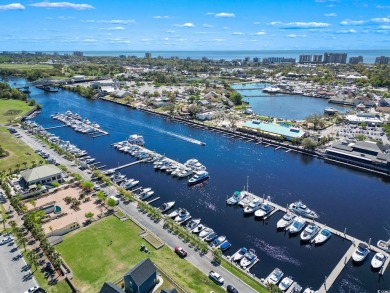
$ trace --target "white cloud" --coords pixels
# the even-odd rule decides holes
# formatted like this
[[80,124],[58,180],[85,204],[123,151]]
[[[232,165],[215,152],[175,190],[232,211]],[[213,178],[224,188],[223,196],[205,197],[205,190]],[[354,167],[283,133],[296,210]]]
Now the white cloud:
[[125,30],[125,28],[120,26],[118,26],[116,27],[102,28],[99,29],[101,30]]
[[148,42],[152,41],[152,39],[144,38],[140,40],[143,42]]
[[74,19],[74,17],[60,16],[59,15],[58,19],[65,20]]
[[286,35],[286,37],[290,38],[305,37],[308,35],[291,34],[287,34],[289,35]]
[[19,3],[11,3],[13,4],[1,5],[0,6],[0,11],[19,10],[24,10],[25,8],[25,6],[24,6]]
[[168,30],[164,32],[168,33],[175,33],[177,31],[171,30]]
[[93,9],[95,8],[91,5],[87,4],[78,4],[67,2],[37,2],[39,3],[34,3],[30,5],[34,7],[49,8],[66,8],[70,9],[81,10]]
[[153,16],[154,19],[168,19],[171,17],[167,16]]
[[213,12],[209,12],[205,13],[205,15],[215,15],[215,13]]
[[357,31],[353,29],[348,29],[350,30],[339,30],[335,32],[338,34],[353,34],[357,32]]
[[377,5],[376,8],[381,9],[390,9],[390,6],[387,6]]
[[130,40],[121,38],[110,38],[112,39],[108,39],[108,43],[115,44],[130,44],[131,42]]
[[82,22],[91,23],[100,23],[117,24],[126,25],[135,23],[135,20],[131,19],[127,20],[118,19],[115,19],[111,20],[85,20]]
[[330,25],[329,23],[319,22],[291,22],[285,23],[278,21],[274,22],[271,22],[267,24],[270,25],[275,26],[279,26],[286,29],[299,29],[316,28],[320,28],[329,27]]
[[386,18],[387,17],[383,18],[375,18],[371,19],[372,22],[381,23],[390,23],[390,18]]
[[229,30],[231,28],[226,26],[222,28],[225,30]]
[[334,13],[328,13],[323,15],[326,17],[335,17],[338,15]]
[[232,35],[243,35],[243,33],[241,32],[233,32]]
[[91,38],[88,38],[80,40],[83,42],[89,43],[93,43],[99,41],[96,39]]
[[257,25],[261,24],[261,22],[257,22],[259,21],[255,22],[252,24]]
[[351,20],[347,19],[340,22],[341,25],[362,25],[366,22],[362,20]]
[[251,35],[264,35],[267,33],[264,31],[260,31],[258,32],[257,32]]
[[215,38],[215,41],[220,42],[224,42],[225,40],[226,39],[221,39],[217,38],[216,40]]
[[378,27],[381,29],[384,30],[390,30],[390,25],[383,25]]
[[235,16],[235,14],[234,13],[230,13],[223,12],[215,14],[215,17],[222,18],[234,18]]
[[207,28],[213,28],[214,26],[206,23],[202,25],[202,27]]
[[181,24],[176,24],[173,26],[180,27],[185,27],[192,28],[196,26],[192,23],[188,22],[187,23]]

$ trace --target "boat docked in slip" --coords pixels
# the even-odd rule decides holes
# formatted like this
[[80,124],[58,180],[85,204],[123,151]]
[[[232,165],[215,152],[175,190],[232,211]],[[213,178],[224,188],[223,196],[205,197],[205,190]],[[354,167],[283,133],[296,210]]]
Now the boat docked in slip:
[[282,278],[284,274],[279,268],[275,268],[267,278],[266,277],[265,284],[274,284],[276,285]]
[[288,209],[292,211],[296,214],[302,216],[306,218],[313,219],[317,219],[319,216],[315,212],[311,210],[305,205],[300,201],[296,201],[298,202],[291,203],[288,207]]
[[315,237],[316,235],[320,230],[319,226],[314,224],[310,224],[304,229],[300,236],[301,240],[304,241],[309,241]]
[[167,216],[171,218],[176,218],[177,214],[178,215],[182,208],[179,208],[175,210],[168,214]]
[[199,171],[194,173],[196,174],[188,180],[188,184],[190,185],[194,185],[202,182],[208,179],[209,177],[209,176],[208,172],[204,171]]
[[154,192],[155,191],[152,190],[148,191],[144,193],[141,194],[139,198],[141,200],[145,200],[153,196]]
[[197,234],[201,232],[202,231],[207,228],[206,226],[200,223],[199,225],[195,227],[192,231],[192,233]]
[[207,242],[211,242],[218,237],[217,233],[213,232],[209,234],[203,239]]
[[211,245],[213,246],[211,247],[217,247],[221,244],[226,240],[226,236],[225,235],[221,235],[214,239]]
[[110,177],[112,182],[116,184],[121,182],[125,180],[126,176],[120,173],[117,173],[115,174]]
[[233,255],[233,261],[240,261],[248,251],[247,248],[243,247]]
[[204,238],[210,234],[214,232],[215,231],[211,228],[206,227],[199,233],[199,237],[202,238]]
[[267,203],[263,203],[265,204],[261,204],[260,208],[256,211],[255,212],[255,217],[259,218],[263,218],[266,217],[271,214],[271,213],[275,208]]
[[313,240],[314,243],[317,244],[321,244],[327,241],[332,235],[332,233],[328,230],[324,228],[315,236],[315,238]]
[[127,190],[132,188],[139,184],[139,180],[133,180],[133,181],[127,184],[124,188]]
[[191,218],[190,214],[187,210],[183,208],[183,209],[180,210],[178,214],[174,219],[176,222],[181,223]]
[[235,191],[233,195],[229,198],[227,199],[226,203],[229,205],[234,205],[236,204],[243,199],[246,195],[246,193],[238,191]]
[[244,214],[251,214],[258,210],[261,206],[261,200],[257,199],[253,200],[244,208]]
[[175,201],[170,201],[172,202],[167,202],[162,204],[159,208],[159,210],[163,213],[167,211],[173,207],[175,203]]
[[390,240],[387,241],[387,242],[383,240],[379,240],[377,243],[377,247],[383,250],[388,253],[390,253]]
[[231,247],[231,243],[227,240],[225,240],[219,247],[223,252],[227,250]]
[[359,243],[357,247],[353,253],[352,256],[353,261],[357,262],[361,262],[366,258],[369,253],[370,252],[369,247],[367,243],[362,242],[360,243]]
[[371,265],[373,269],[377,270],[381,268],[386,260],[386,258],[384,254],[380,253],[376,253],[372,259],[371,261]]
[[200,218],[198,219],[192,219],[187,223],[186,227],[188,230],[192,230],[196,228],[200,223],[201,219]]
[[131,134],[127,140],[130,144],[132,144],[140,146],[144,146],[145,144],[143,137],[143,136],[137,134],[133,134],[132,136]]
[[284,278],[283,278],[278,286],[279,289],[283,291],[286,291],[293,283],[293,279],[290,277],[286,277]]
[[277,222],[277,229],[284,229],[290,225],[296,217],[296,215],[287,213]]
[[103,174],[107,175],[111,175],[115,173],[115,169],[109,169],[104,171],[103,170]]
[[254,250],[253,249],[249,249],[249,250],[244,256],[241,260],[240,262],[240,266],[244,269],[246,269],[250,266],[254,264],[254,263],[257,259],[257,257]]
[[306,222],[303,218],[299,217],[297,217],[290,226],[287,227],[286,230],[289,231],[290,234],[294,234],[299,233],[303,229],[306,224]]

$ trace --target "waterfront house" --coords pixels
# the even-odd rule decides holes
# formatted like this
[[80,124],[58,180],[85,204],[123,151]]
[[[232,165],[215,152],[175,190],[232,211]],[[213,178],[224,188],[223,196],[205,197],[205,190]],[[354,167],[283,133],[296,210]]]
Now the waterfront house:
[[157,271],[155,266],[152,261],[148,257],[140,262],[124,276],[124,289],[126,293],[145,293],[150,292],[157,283]]
[[223,111],[208,111],[206,112],[197,113],[196,115],[196,119],[199,120],[203,121],[207,120],[211,120],[221,116],[223,113]]
[[24,182],[27,186],[42,184],[40,185],[49,184],[54,181],[58,181],[58,182],[62,181],[63,175],[61,169],[60,169],[53,165],[50,164],[48,165],[41,166],[26,170],[22,172],[21,171],[21,176]]
[[124,98],[132,95],[131,94],[129,91],[123,90],[118,90],[112,93],[112,95],[116,98]]

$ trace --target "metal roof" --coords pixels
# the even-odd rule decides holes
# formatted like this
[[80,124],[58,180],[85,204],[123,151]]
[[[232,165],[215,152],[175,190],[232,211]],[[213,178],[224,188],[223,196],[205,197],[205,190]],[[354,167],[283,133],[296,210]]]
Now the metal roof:
[[26,170],[21,172],[21,175],[26,182],[33,182],[44,178],[56,176],[61,174],[62,172],[60,169],[55,166],[51,164],[47,165],[45,165]]

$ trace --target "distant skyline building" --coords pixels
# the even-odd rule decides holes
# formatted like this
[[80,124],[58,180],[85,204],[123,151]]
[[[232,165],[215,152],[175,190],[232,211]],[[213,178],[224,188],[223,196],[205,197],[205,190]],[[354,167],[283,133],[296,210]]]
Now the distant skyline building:
[[73,54],[75,56],[83,57],[83,52],[81,51],[74,51]]
[[152,53],[148,52],[145,53],[145,58],[148,59],[152,58]]
[[312,55],[300,55],[299,58],[299,63],[303,64],[306,63],[311,63],[312,61]]
[[363,56],[359,56],[355,57],[350,57],[349,59],[349,63],[352,64],[356,64],[363,63]]
[[382,56],[378,57],[376,57],[375,62],[375,64],[390,64],[390,57]]
[[325,54],[324,52],[324,63],[333,63],[346,64],[347,58],[347,53],[330,53],[326,52]]
[[277,64],[290,63],[294,64],[296,63],[296,59],[294,58],[276,57],[267,57],[269,58],[264,58],[263,61],[264,64]]

